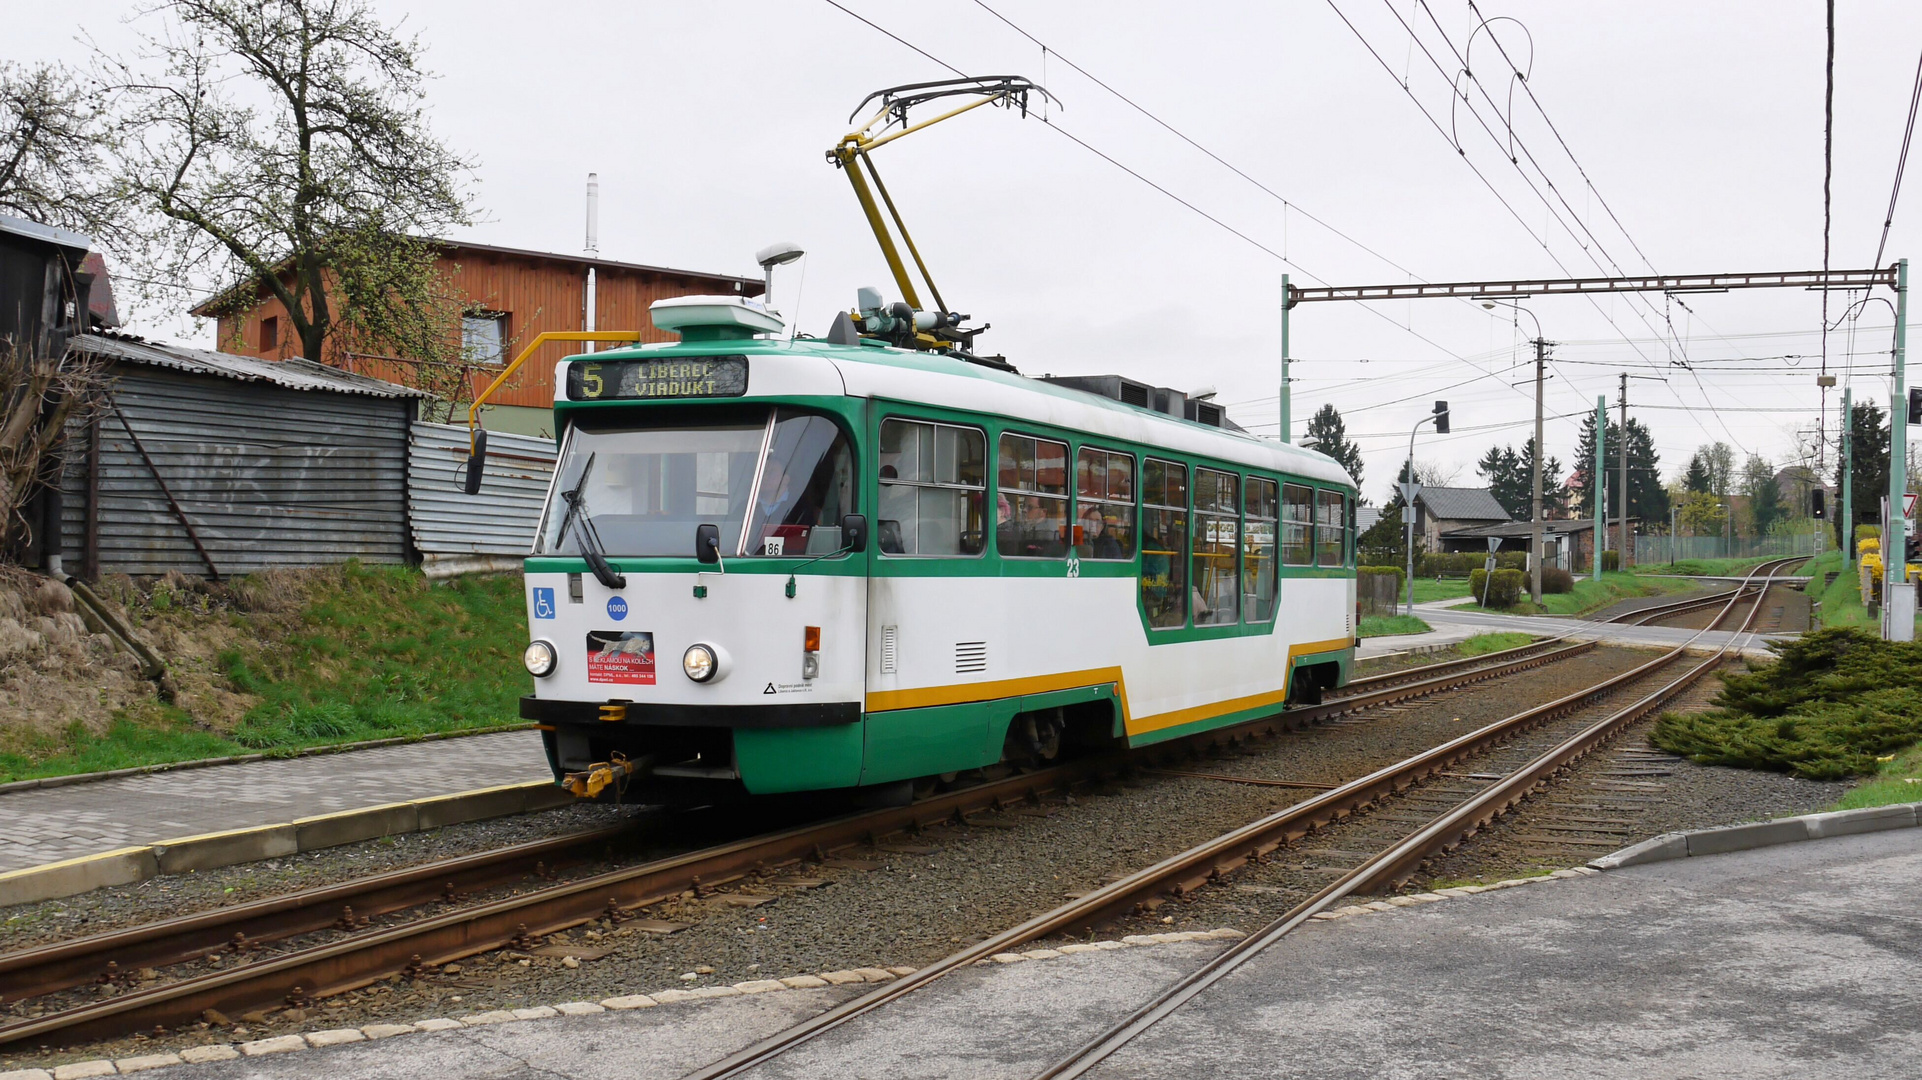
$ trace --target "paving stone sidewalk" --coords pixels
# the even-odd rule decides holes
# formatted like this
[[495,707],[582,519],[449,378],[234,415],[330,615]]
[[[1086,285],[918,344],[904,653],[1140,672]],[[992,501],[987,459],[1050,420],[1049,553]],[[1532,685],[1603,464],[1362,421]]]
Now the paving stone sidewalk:
[[543,778],[549,774],[537,732],[517,731],[300,757],[156,773],[0,794],[0,873],[124,847],[211,832],[291,821],[297,818]]

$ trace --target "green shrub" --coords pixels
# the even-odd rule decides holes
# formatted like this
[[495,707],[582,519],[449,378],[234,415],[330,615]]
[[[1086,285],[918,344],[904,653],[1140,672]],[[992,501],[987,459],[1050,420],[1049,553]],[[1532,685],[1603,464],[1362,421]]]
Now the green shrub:
[[[1453,552],[1423,555],[1417,561],[1416,572],[1419,577],[1432,578],[1445,574],[1465,574],[1484,567],[1487,556],[1482,552]],[[1526,569],[1527,552],[1503,552],[1496,555],[1498,569]]]
[[1507,608],[1517,605],[1526,586],[1527,576],[1518,570],[1497,569],[1491,578],[1482,569],[1472,571],[1469,579],[1471,595],[1477,602],[1491,608]]
[[1602,569],[1606,572],[1615,571],[1619,569],[1619,552],[1612,550],[1605,550],[1602,555]]
[[1726,765],[1790,773],[1812,779],[1829,780],[1875,772],[1877,758],[1922,741],[1922,644],[1885,642],[1860,630],[1837,627],[1769,645],[1779,659],[1746,674],[1726,674],[1715,712],[1690,715],[1665,714],[1650,736],[1654,744],[1703,764]]
[[1542,589],[1545,594],[1563,594],[1572,592],[1574,587],[1574,579],[1569,571],[1557,567],[1543,566],[1542,571]]

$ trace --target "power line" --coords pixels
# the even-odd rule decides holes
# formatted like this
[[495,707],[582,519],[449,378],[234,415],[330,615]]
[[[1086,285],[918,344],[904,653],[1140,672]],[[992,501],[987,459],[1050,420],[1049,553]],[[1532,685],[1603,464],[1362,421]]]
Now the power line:
[[[1294,261],[1202,210],[1197,206],[1076,136],[1044,115],[1042,119],[1044,124],[1110,164],[1281,262],[1295,268],[1314,281],[1325,285],[1326,281]],[[835,0],[825,0],[829,5],[859,21],[959,77],[967,77],[962,70],[853,11]],[[1438,350],[1463,362],[1472,362],[1430,338],[1372,308],[1363,308],[1369,313]]]
[[[1590,179],[1585,170],[1535,95],[1527,78],[1523,77],[1520,81],[1527,96],[1582,178],[1585,185],[1604,209],[1646,267],[1653,271],[1654,266],[1616,215],[1612,208]],[[1491,32],[1490,39],[1514,72],[1521,74],[1519,69],[1508,56],[1498,37]],[[1468,8],[1478,16],[1482,15],[1473,0],[1468,0]]]
[[1879,264],[1885,249],[1895,210],[1918,113],[1918,105],[1922,105],[1922,57],[1919,57],[1916,78],[1898,159],[1889,203],[1875,258],[1871,265]]
[[[1825,116],[1824,137],[1823,220],[1823,269],[1826,274],[1830,266],[1832,219],[1832,173],[1835,30],[1835,1],[1826,0]],[[1821,290],[1821,375],[1827,376],[1829,290]],[[1826,439],[1819,428],[1826,418],[1827,382],[1824,378],[1820,390],[1822,407],[1818,420],[1818,446]]]
[[965,73],[921,48],[833,0],[824,0],[831,6],[852,17],[959,77],[966,78]]
[[1044,56],[1051,55],[1153,122],[1283,205],[1379,260],[1412,277],[1420,276],[1300,206],[1213,151],[1047,44],[982,0],[974,0],[979,7],[1043,50]]

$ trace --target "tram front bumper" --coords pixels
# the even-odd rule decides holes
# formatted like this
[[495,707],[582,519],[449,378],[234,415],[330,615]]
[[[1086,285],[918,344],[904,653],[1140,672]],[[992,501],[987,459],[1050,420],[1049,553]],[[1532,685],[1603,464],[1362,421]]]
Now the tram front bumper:
[[547,699],[525,694],[520,701],[521,718],[545,724],[604,723],[609,717],[605,705],[624,705],[613,722],[628,725],[719,728],[761,730],[834,726],[857,723],[862,717],[862,703],[853,701],[758,705],[701,705],[640,703],[615,699],[604,701],[574,701]]

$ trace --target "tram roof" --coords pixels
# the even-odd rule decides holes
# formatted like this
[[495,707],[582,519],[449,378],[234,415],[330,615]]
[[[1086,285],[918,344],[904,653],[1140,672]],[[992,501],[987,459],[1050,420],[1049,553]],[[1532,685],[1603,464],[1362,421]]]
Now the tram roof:
[[[677,356],[747,355],[789,358],[776,379],[750,363],[749,398],[814,393],[915,402],[1031,422],[1353,486],[1353,481],[1335,460],[1317,451],[1170,416],[1093,393],[968,362],[942,354],[871,345],[839,345],[813,339],[777,340],[759,338],[634,346],[566,358],[561,364],[582,360],[655,359]],[[564,402],[566,379],[556,372],[557,403]]]

